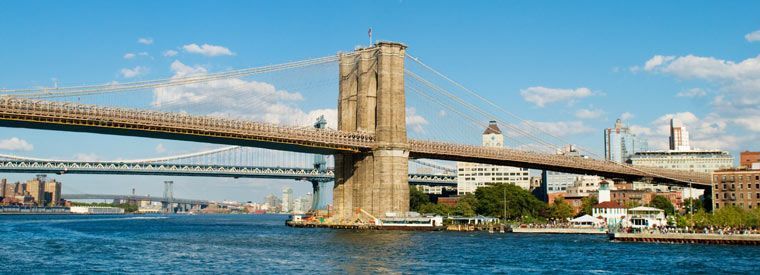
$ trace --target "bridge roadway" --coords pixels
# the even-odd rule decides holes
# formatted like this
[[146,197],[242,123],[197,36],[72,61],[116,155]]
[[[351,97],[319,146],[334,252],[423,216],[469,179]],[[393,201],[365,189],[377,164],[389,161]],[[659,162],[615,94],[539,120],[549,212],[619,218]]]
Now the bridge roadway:
[[[101,194],[62,194],[60,198],[67,200],[84,200],[88,199],[97,200],[120,200],[143,201],[162,202],[166,203],[167,202],[164,197],[143,196],[139,195],[123,195]],[[189,199],[173,198],[172,201],[173,203],[182,204],[197,205],[206,206],[210,204],[210,202],[205,200],[195,200]]]
[[[6,96],[0,96],[0,126],[98,133],[238,145],[301,152],[328,154],[347,152],[371,151],[376,145],[374,136],[370,134],[301,127],[288,127],[266,123],[173,113],[120,108],[113,108],[71,103],[35,100]],[[661,181],[685,185],[692,181],[695,186],[710,186],[710,174],[624,165],[607,161],[516,150],[425,141],[409,140],[408,147],[411,158],[426,158],[494,164],[581,174],[591,174],[614,178],[632,179],[646,177]]]
[[[131,163],[109,162],[59,161],[25,160],[0,160],[0,172],[13,173],[39,173],[62,174],[103,174],[126,175],[153,175],[176,176],[213,177],[286,179],[309,181],[333,181],[334,173],[332,169],[322,170],[311,168],[267,167],[226,166],[218,165],[175,164],[167,163]],[[409,184],[416,185],[445,186],[456,186],[456,175],[418,174],[409,174]]]

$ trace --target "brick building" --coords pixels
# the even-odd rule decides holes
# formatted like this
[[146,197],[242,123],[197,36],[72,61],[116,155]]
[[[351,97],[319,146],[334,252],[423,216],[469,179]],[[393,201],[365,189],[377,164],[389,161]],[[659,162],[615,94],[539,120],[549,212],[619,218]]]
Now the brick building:
[[740,153],[740,166],[742,166],[746,168],[751,168],[753,163],[760,163],[760,152],[755,152],[745,151]]
[[713,174],[713,209],[718,209],[730,205],[747,209],[760,208],[760,170],[742,169],[725,169],[716,171]]

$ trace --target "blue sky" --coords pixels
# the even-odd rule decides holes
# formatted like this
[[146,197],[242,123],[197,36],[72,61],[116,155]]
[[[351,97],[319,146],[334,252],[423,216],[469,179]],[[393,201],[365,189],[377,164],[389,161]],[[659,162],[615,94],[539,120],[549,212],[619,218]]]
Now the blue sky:
[[[167,78],[183,70],[201,69],[211,72],[326,56],[367,43],[367,28],[372,26],[375,39],[400,41],[410,46],[408,52],[509,110],[542,125],[565,140],[602,152],[602,129],[609,127],[621,116],[656,149],[663,149],[668,139],[663,127],[669,117],[678,116],[688,125],[695,147],[724,149],[736,154],[741,150],[760,150],[757,140],[760,135],[760,32],[759,2],[755,1],[710,2],[706,1],[556,1],[552,2],[526,1],[477,2],[467,1],[286,1],[268,2],[232,1],[2,1],[0,11],[0,89],[52,86],[56,80],[61,86]],[[152,157],[203,150],[215,145],[159,140],[20,129],[0,128],[0,153],[52,158],[121,159]],[[309,184],[283,181],[185,178],[175,179],[177,197],[248,200],[260,200],[269,192],[278,192],[284,184],[294,186],[298,195],[307,192]],[[126,193],[134,186],[140,193],[161,194],[163,177],[70,176],[60,176],[66,192]],[[22,180],[31,175],[6,175],[11,180]]]

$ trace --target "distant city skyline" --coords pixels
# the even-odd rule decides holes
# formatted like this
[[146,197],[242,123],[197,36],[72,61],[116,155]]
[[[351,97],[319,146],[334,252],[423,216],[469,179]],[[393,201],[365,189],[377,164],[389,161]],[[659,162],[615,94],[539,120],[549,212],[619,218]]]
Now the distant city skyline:
[[[619,118],[628,123],[631,132],[648,140],[649,149],[669,149],[670,119],[678,119],[688,128],[691,148],[727,150],[736,157],[743,150],[760,151],[760,111],[757,93],[760,89],[760,18],[755,15],[760,3],[748,1],[726,4],[703,1],[684,3],[652,1],[629,3],[581,2],[547,4],[531,2],[480,3],[445,2],[434,5],[423,2],[332,1],[325,3],[297,2],[298,8],[293,3],[237,2],[209,5],[189,0],[180,6],[170,2],[147,2],[140,9],[128,2],[30,2],[0,3],[0,28],[4,42],[0,50],[0,89],[63,86],[158,79],[199,71],[214,72],[328,55],[367,44],[367,29],[372,27],[374,39],[406,42],[410,52],[473,90],[568,141],[601,154],[605,151],[601,133]],[[165,140],[37,130],[2,128],[0,135],[0,153],[46,158],[92,160],[136,159],[202,151],[219,145]],[[133,187],[141,194],[161,195],[164,180],[174,180],[175,197],[221,200],[262,201],[267,194],[278,194],[288,184],[297,198],[311,191],[310,183],[285,180],[134,176],[49,175],[64,183],[63,194],[97,189],[97,193],[130,194]],[[302,114],[276,113],[282,119],[311,119],[307,108]],[[0,174],[11,182],[28,180],[33,174]],[[208,102],[215,107],[230,107],[217,102]],[[382,12],[367,13],[371,8]]]

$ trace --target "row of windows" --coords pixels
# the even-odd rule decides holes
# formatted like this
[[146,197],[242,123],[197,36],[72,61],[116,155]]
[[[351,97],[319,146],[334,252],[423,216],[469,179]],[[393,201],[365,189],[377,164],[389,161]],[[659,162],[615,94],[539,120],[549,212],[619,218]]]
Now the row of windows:
[[[727,181],[725,180],[731,181],[735,181],[735,179],[738,179],[738,181],[745,181],[745,178],[747,181],[751,181],[754,176],[754,180],[760,180],[760,175],[748,175],[746,178],[742,175],[735,177],[733,175],[729,176],[723,175],[720,177],[721,181]],[[715,181],[718,181],[719,177],[720,176],[715,176]]]
[[[736,198],[736,194],[734,193],[723,193],[723,197],[724,199],[728,199],[730,194],[730,198]],[[745,198],[744,193],[739,193],[740,197],[740,199],[744,199]],[[720,193],[716,193],[715,196],[716,200],[720,198]],[[747,199],[752,198],[752,193],[747,193]],[[758,199],[760,199],[760,193],[756,193],[756,196],[754,196]]]
[[[471,169],[463,168],[458,168],[458,171],[463,171],[467,170],[472,171],[499,171],[505,169],[513,169],[513,167],[501,167],[497,166],[495,167],[487,168],[479,167],[469,168]],[[520,172],[521,171],[526,171],[529,169],[525,168],[518,168]]]
[[[730,189],[732,190],[736,189],[736,185],[732,183],[731,185],[730,183]],[[740,183],[738,185],[738,189],[744,189],[744,184]],[[752,189],[753,184],[749,183],[745,186],[747,186],[747,189]],[[729,189],[728,188],[728,184],[724,183],[723,186],[723,190]],[[755,189],[760,189],[760,183],[756,183],[754,186],[755,186]],[[716,191],[719,187],[719,184],[716,184],[715,187]]]
[[[716,202],[715,205],[715,209],[721,208],[720,207],[720,203]],[[753,205],[750,203],[747,204],[747,205],[749,209],[752,209]],[[738,206],[742,207],[742,208],[744,207],[744,203],[740,202]],[[760,207],[760,202],[757,202],[756,204],[759,209]],[[731,203],[731,205],[736,206],[738,205],[735,203]],[[729,205],[729,203],[724,203],[724,206]]]
[[525,173],[471,173],[473,174],[460,173],[459,176],[526,176],[529,174]]

